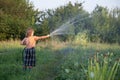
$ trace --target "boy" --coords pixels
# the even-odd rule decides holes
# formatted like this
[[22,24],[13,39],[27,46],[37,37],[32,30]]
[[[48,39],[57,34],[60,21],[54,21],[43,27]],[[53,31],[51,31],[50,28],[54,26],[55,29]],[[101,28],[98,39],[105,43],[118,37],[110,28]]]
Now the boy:
[[21,45],[25,45],[26,46],[24,50],[23,59],[24,67],[25,71],[28,67],[30,69],[35,66],[35,61],[36,63],[35,56],[35,49],[36,41],[40,39],[44,39],[50,37],[49,35],[45,36],[39,36],[41,37],[37,36],[34,36],[34,30],[31,28],[29,28],[26,32],[26,37],[21,41]]

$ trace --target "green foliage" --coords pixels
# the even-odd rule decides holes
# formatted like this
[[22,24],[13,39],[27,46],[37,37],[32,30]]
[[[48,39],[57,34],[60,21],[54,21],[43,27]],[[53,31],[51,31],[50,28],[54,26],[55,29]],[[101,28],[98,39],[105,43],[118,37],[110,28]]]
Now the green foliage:
[[[73,19],[78,15],[83,13],[81,12],[85,10],[82,9],[82,6],[78,4],[82,4],[80,3],[75,3],[75,5],[73,5],[70,1],[67,5],[59,7],[54,10],[49,10],[49,9],[45,11],[41,11],[40,15],[38,15],[39,17],[38,18],[38,22],[41,24],[37,25],[41,27],[37,27],[37,32],[39,32],[41,34],[49,33],[60,27],[61,25],[69,21],[69,20]],[[70,39],[68,38],[72,36],[67,36],[66,39]]]
[[[119,24],[120,18],[120,8],[117,8],[110,10],[104,7],[97,5],[95,9],[94,9],[92,13],[88,13],[88,12],[84,10],[82,4],[84,3],[79,3],[77,2],[73,4],[70,2],[67,4],[63,6],[61,6],[55,9],[54,10],[50,9],[43,11],[38,11],[33,9],[33,7],[32,3],[29,2],[29,0],[0,0],[0,40],[15,39],[20,39],[24,37],[25,31],[28,27],[32,26],[35,30],[35,34],[38,35],[44,35],[48,34],[58,28],[63,24],[66,22],[70,21],[74,28],[73,30],[76,36],[79,32],[83,31],[87,31],[86,30],[90,33],[88,33],[88,37],[91,42],[113,43],[120,43],[120,22]],[[68,35],[70,36],[66,36],[62,39],[69,40],[74,35]]]
[[87,31],[85,32],[86,31],[82,32],[80,34],[80,32],[75,36],[75,40],[74,40],[76,44],[87,45],[88,41],[88,36]]
[[89,45],[86,47],[83,46],[83,47],[80,46],[76,48],[68,47],[62,50],[61,51],[62,54],[64,54],[63,60],[62,60],[61,64],[58,69],[58,77],[57,75],[56,80],[119,80],[119,65],[120,63],[118,55],[119,57],[119,52],[116,47],[113,50],[112,46],[104,45],[92,44],[91,43],[89,47]]
[[[24,47],[20,45],[20,41],[2,41],[4,42],[0,42],[0,65],[1,63],[0,68],[0,80],[22,80],[20,79],[25,80],[48,80],[46,79],[52,80],[51,78],[55,73],[54,69],[56,68],[56,56],[53,51],[49,48],[48,49],[44,48],[38,46],[36,49],[36,56],[37,62],[36,60],[36,65],[30,72],[29,70],[25,71],[23,69],[22,54],[22,50],[23,52]],[[52,67],[51,65],[52,63]]]
[[[37,60],[36,65],[30,72],[29,70],[25,71],[22,69],[23,65],[22,60],[22,52],[24,47],[19,44],[20,41],[14,41],[10,40],[12,41],[4,41],[0,42],[0,79],[3,80],[45,80],[87,80],[89,74],[85,72],[88,72],[88,67],[92,66],[91,65],[91,64],[87,62],[91,62],[90,60],[92,59],[92,64],[94,64],[95,65],[91,67],[94,67],[99,64],[100,71],[101,72],[93,75],[101,74],[101,76],[107,78],[106,75],[110,75],[113,76],[108,78],[114,78],[115,80],[119,80],[120,68],[117,63],[117,67],[115,64],[116,60],[119,61],[120,46],[113,44],[114,45],[102,44],[94,43],[90,43],[86,46],[80,46],[79,44],[75,45],[72,44],[68,42],[67,43],[57,42],[55,45],[55,40],[53,40],[53,42],[42,42],[37,44],[36,49],[36,58]],[[95,58],[99,59],[99,63],[95,61],[97,59]],[[92,72],[96,71],[97,73],[96,67]],[[96,54],[94,55],[93,53],[99,53],[98,56]],[[107,74],[105,74],[107,72],[110,72]],[[104,73],[102,75],[102,71]],[[92,71],[90,70],[89,70],[90,72]],[[90,59],[89,61],[87,60]],[[114,68],[112,67],[115,66]],[[107,68],[102,68],[105,67]]]
[[[41,34],[45,34],[49,33],[53,31],[66,22],[70,20],[74,27],[74,32],[76,36],[79,32],[86,30],[89,32],[89,36],[88,36],[90,41],[93,42],[114,43],[118,43],[120,42],[119,37],[120,33],[119,26],[120,13],[120,9],[118,8],[116,8],[110,11],[110,10],[101,6],[97,5],[96,7],[91,14],[90,14],[82,8],[82,3],[75,3],[74,5],[70,2],[64,6],[59,7],[54,10],[50,10],[43,11],[41,12],[39,17],[38,18],[38,22],[41,23],[37,26],[41,26],[37,28],[37,32],[39,32]],[[67,36],[66,39],[70,39],[68,38],[72,36]]]
[[22,38],[27,27],[29,27],[29,26],[34,24],[35,23],[34,16],[34,15],[38,12],[34,10],[32,5],[29,1],[25,0],[19,0],[21,1],[17,0],[0,0],[0,33],[1,37],[0,35],[0,40],[13,39],[18,39]]
[[119,8],[114,9],[109,12],[109,10],[108,9],[97,5],[97,6],[91,15],[92,15],[92,21],[94,29],[94,30],[93,34],[98,37],[99,37],[100,42],[106,42],[111,43],[120,42],[118,40],[118,36],[117,36],[119,33],[119,27],[118,29],[119,24],[115,24],[119,21],[116,20],[119,20],[120,10]]
[[113,57],[113,53],[108,53],[103,55],[101,54],[100,56],[98,52],[95,56],[94,54],[94,58],[89,59],[88,62],[88,69],[84,69],[88,71],[86,72],[87,76],[87,79],[90,80],[115,80],[115,76],[118,70],[119,65],[120,61],[118,60],[119,61],[116,60],[111,67],[111,63],[113,60],[112,55]]

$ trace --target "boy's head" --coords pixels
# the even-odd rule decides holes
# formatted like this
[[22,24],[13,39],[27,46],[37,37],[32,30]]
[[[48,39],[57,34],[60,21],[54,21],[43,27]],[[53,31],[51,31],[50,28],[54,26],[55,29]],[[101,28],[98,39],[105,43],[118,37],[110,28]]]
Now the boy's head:
[[33,36],[34,32],[35,31],[31,28],[28,28],[26,32],[26,37],[28,37]]

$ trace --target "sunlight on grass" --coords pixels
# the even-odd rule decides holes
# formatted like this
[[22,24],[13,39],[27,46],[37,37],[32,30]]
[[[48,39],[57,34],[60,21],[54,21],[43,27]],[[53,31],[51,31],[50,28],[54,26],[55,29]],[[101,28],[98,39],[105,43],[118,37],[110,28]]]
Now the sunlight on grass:
[[[10,40],[12,41],[1,41],[0,44],[0,74],[1,72],[0,76],[1,80],[25,80],[68,80],[66,79],[73,80],[92,80],[96,80],[96,78],[98,78],[105,80],[109,80],[113,79],[118,80],[119,78],[119,65],[117,61],[116,63],[116,60],[120,62],[119,59],[120,61],[119,55],[120,57],[120,49],[119,45],[115,44],[111,44],[91,43],[87,43],[87,45],[75,44],[74,42],[70,41],[64,42],[52,40],[50,41],[39,41],[36,46],[36,56],[37,62],[36,67],[31,70],[30,72],[28,71],[24,72],[22,69],[22,53],[24,46],[20,45],[20,41],[15,40],[17,41]],[[99,62],[95,61],[98,59],[96,58],[99,58]],[[108,56],[112,54],[112,56],[110,57]],[[98,54],[99,56],[95,55]]]

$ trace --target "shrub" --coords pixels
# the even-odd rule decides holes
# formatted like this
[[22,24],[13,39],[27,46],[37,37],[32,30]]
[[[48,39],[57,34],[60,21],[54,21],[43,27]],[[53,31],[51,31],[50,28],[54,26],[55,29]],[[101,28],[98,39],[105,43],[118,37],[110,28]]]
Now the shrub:
[[105,54],[104,56],[101,56],[97,54],[92,58],[88,60],[88,66],[86,74],[87,78],[87,80],[115,80],[115,76],[118,70],[119,62],[120,60],[114,62],[114,63],[112,66],[111,64],[113,53],[107,53],[109,54]]
[[88,41],[88,37],[87,32],[80,32],[82,33],[78,33],[75,37],[75,42],[76,44],[87,45]]

